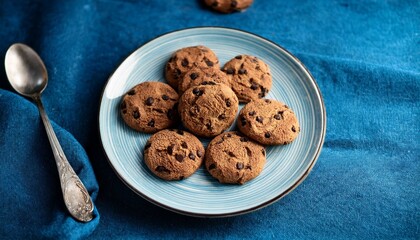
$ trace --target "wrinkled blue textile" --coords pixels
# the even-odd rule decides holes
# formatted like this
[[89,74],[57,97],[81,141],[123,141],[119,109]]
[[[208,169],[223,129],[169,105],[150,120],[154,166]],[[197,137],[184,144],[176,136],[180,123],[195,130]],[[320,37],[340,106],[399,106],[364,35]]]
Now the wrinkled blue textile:
[[[1,239],[43,238],[64,239],[89,238],[93,239],[168,238],[206,239],[210,238],[249,239],[420,239],[420,129],[419,123],[420,87],[420,1],[346,0],[294,1],[258,0],[245,12],[229,14],[219,14],[204,7],[200,0],[176,1],[172,0],[34,1],[2,1],[0,3],[0,56],[4,57],[8,47],[15,42],[25,43],[37,51],[46,64],[50,81],[43,95],[45,107],[69,160],[95,200],[95,217],[92,222],[84,224],[73,220],[65,210],[53,156],[40,118],[35,105],[29,99],[19,96],[8,83],[4,68],[0,67],[0,228]],[[220,26],[240,29],[260,35],[286,48],[303,62],[316,79],[323,95],[327,111],[327,132],[324,147],[317,163],[308,178],[292,192],[277,202],[258,211],[236,217],[209,219],[188,217],[164,210],[137,196],[120,181],[107,161],[102,149],[98,132],[98,111],[101,92],[109,76],[130,53],[146,42],[162,34],[175,30],[197,26]]]

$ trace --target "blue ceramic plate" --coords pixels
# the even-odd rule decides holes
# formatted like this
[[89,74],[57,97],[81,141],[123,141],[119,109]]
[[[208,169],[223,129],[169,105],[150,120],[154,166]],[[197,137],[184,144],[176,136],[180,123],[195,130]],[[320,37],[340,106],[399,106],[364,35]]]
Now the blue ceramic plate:
[[[105,86],[100,103],[99,122],[100,135],[104,149],[109,161],[116,173],[128,187],[144,198],[164,208],[187,215],[212,217],[229,216],[245,213],[261,208],[283,197],[303,181],[313,167],[320,153],[326,131],[326,113],[321,94],[313,77],[298,59],[281,47],[270,41],[250,33],[232,29],[213,27],[203,27],[181,30],[169,33],[152,40],[135,51],[118,67]],[[273,79],[273,86],[266,98],[277,99],[289,105],[297,115],[302,131],[294,142],[285,146],[267,147],[267,161],[261,175],[243,185],[227,185],[221,184],[211,177],[203,167],[190,177],[181,181],[164,181],[154,176],[143,162],[143,148],[150,135],[131,130],[123,121],[119,114],[119,104],[124,93],[137,84],[149,80],[164,81],[164,67],[173,52],[181,48],[195,45],[204,45],[212,49],[219,58],[221,66],[236,55],[243,54],[253,55],[263,60],[270,66]]]

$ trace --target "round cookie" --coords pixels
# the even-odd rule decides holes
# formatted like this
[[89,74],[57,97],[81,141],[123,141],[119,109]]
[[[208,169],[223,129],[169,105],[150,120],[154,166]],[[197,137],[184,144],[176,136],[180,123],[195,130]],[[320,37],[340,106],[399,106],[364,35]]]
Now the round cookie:
[[241,11],[249,7],[253,2],[253,0],[204,0],[205,4],[215,10],[224,13],[229,13],[237,11]]
[[236,116],[239,102],[234,92],[229,87],[224,84],[216,84],[212,85],[202,85],[193,87],[186,90],[180,99],[178,108],[181,119],[185,127],[195,134],[204,137],[211,137],[219,134],[231,126]]
[[261,60],[256,57],[248,55],[239,55],[229,61],[224,65],[223,70],[226,73],[231,84],[232,89],[236,94],[240,102],[248,102],[252,100],[263,98],[268,92],[271,88],[272,83],[272,79],[269,67]]
[[213,82],[216,83],[222,83],[227,85],[230,86],[230,84],[225,73],[218,68],[199,68],[195,67],[197,68],[193,68],[187,72],[179,83],[178,88],[178,92],[181,94],[187,90],[188,88],[202,84]]
[[281,145],[290,143],[297,137],[300,131],[300,128],[298,120],[294,113],[288,106],[281,102],[275,100],[263,99],[252,101],[242,108],[238,117],[237,125],[240,131],[249,137],[262,144],[271,145]]
[[123,96],[120,106],[120,112],[124,121],[125,121],[128,126],[138,131],[149,133],[153,133],[171,126],[175,123],[177,116],[177,104],[179,97],[177,92],[167,84],[160,82],[154,82],[144,82],[135,86]]
[[214,138],[209,144],[206,151],[205,162],[206,168],[211,175],[222,183],[244,184],[246,182],[258,176],[262,171],[266,161],[265,151],[265,147],[249,139],[238,132],[226,132]]
[[183,77],[185,73],[194,67],[207,68],[216,67],[214,68],[219,68],[219,61],[217,57],[214,52],[210,49],[204,46],[192,46],[177,50],[171,57],[166,65],[165,70],[165,77],[168,83],[175,89],[177,89],[179,82]]
[[200,166],[204,158],[205,149],[197,137],[185,131],[180,130],[166,129],[158,132],[151,136],[147,142],[144,149],[144,160],[149,169],[157,176],[166,180],[182,180],[192,175]]

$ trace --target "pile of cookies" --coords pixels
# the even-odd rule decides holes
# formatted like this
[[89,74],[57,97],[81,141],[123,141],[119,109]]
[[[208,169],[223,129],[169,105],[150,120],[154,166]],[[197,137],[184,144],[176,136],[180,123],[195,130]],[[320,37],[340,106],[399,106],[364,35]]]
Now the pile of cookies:
[[[205,162],[206,168],[211,175],[223,183],[242,184],[260,175],[266,160],[264,145],[281,145],[290,143],[295,139],[300,131],[299,123],[293,111],[283,103],[272,99],[263,99],[271,88],[272,80],[269,66],[257,57],[246,55],[235,56],[221,68],[216,54],[210,49],[204,46],[193,46],[177,50],[168,61],[165,68],[165,78],[168,84],[155,81],[144,82],[133,87],[123,96],[120,107],[122,117],[129,127],[141,132],[153,133],[144,148],[144,160],[149,169],[157,176],[166,180],[181,180],[190,176]],[[197,136],[209,138],[213,138],[205,150]],[[224,132],[236,121],[239,131]],[[188,131],[172,128],[178,124],[179,120]],[[236,119],[240,102],[246,104],[239,113]]]

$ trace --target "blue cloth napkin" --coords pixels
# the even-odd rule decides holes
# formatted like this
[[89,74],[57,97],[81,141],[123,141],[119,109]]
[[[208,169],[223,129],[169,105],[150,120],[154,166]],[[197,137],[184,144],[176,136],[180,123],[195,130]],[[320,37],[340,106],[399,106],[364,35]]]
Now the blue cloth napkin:
[[[17,95],[8,83],[4,69],[0,68],[0,217],[0,235],[7,239],[37,238],[72,239],[84,238],[99,239],[115,238],[158,239],[164,238],[271,239],[420,239],[420,126],[419,122],[420,86],[420,1],[347,0],[293,1],[258,0],[245,12],[230,14],[220,14],[206,8],[199,0],[181,1],[172,0],[140,1],[125,0],[105,1],[84,0],[62,1],[22,1],[0,1],[0,56],[4,56],[9,46],[16,42],[26,43],[37,51],[44,61],[49,72],[49,84],[43,95],[44,104],[69,160],[95,200],[95,220],[85,224],[74,221],[66,211],[63,203],[53,156],[35,105],[27,99]],[[208,219],[187,217],[159,208],[136,195],[119,180],[107,161],[100,143],[97,118],[101,91],[108,78],[126,56],[143,44],[160,35],[171,31],[196,26],[225,26],[252,32],[283,46],[299,58],[309,69],[319,84],[327,108],[327,133],[323,150],[317,163],[308,178],[292,192],[277,202],[256,212],[230,218]]]
[[[0,129],[0,152],[1,160],[0,175],[2,179],[0,186],[1,204],[0,217],[2,237],[11,237],[19,239],[28,236],[38,238],[77,238],[91,234],[99,222],[98,210],[94,209],[94,218],[90,223],[86,224],[76,221],[68,214],[64,204],[54,158],[40,117],[36,106],[25,99],[7,91],[0,89]],[[84,149],[70,133],[53,123],[53,127],[65,153],[70,163],[87,188],[90,195],[95,200],[98,192],[98,185],[91,165]]]

